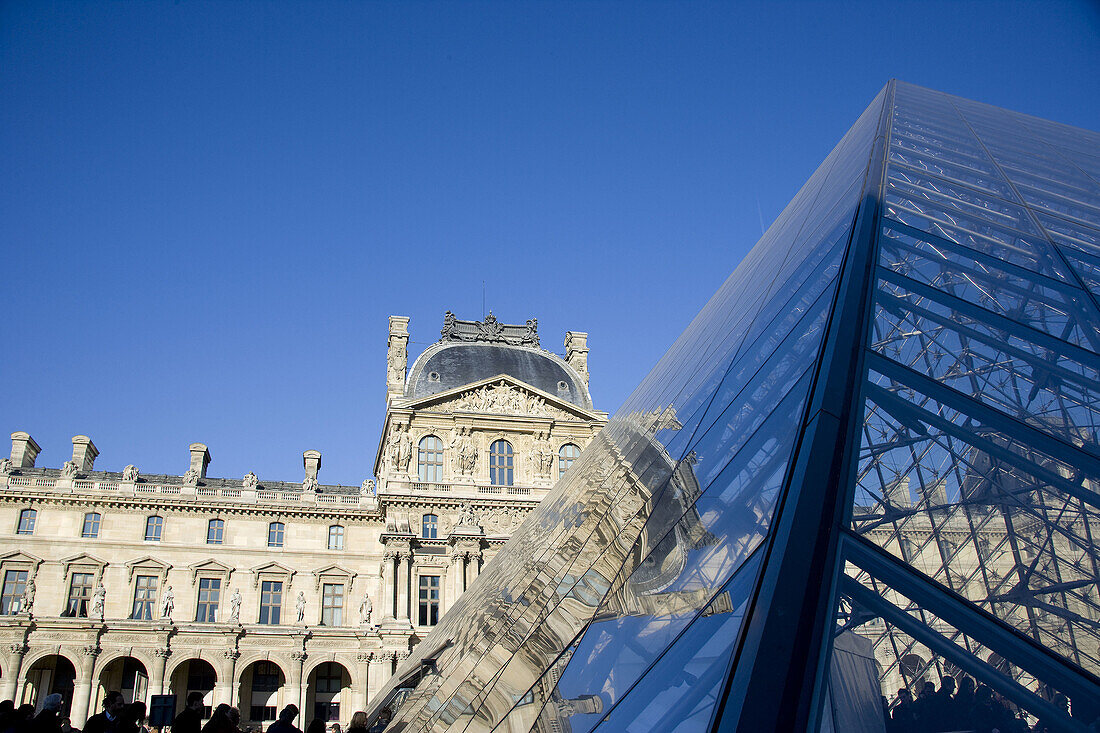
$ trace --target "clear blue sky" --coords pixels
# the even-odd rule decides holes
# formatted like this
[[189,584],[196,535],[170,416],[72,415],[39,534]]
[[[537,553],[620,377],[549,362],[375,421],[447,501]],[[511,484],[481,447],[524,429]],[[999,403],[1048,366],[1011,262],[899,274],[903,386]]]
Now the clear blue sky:
[[38,1],[0,3],[0,241],[3,245],[0,431],[28,430],[45,448],[39,464],[57,467],[70,455],[72,434],[88,434],[101,450],[99,469],[183,473],[193,440],[211,446],[211,475],[298,480],[305,448],[323,451],[322,482],[357,484],[369,473],[383,414],[387,315],[409,315],[415,354],[437,338],[444,310],[480,318],[483,280],[488,306],[504,321],[538,318],[544,346],[560,352],[565,330],[589,331],[593,395],[598,407],[613,412],[733,268],[887,80],[894,77],[1078,126],[1100,129],[1100,11],[1095,4],[1059,2],[659,3],[78,2],[58,4]]

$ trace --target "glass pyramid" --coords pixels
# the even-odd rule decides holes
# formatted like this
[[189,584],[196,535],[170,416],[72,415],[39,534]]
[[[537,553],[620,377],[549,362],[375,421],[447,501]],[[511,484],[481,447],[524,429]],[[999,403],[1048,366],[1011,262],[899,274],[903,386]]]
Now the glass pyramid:
[[[1049,730],[1084,730],[1100,713],[1100,457],[1100,135],[897,82],[889,83],[561,482],[390,681],[371,714],[390,707],[393,731],[788,731],[980,730],[994,718],[1002,731],[1042,722]],[[927,682],[942,692],[911,706],[897,695],[918,694]]]

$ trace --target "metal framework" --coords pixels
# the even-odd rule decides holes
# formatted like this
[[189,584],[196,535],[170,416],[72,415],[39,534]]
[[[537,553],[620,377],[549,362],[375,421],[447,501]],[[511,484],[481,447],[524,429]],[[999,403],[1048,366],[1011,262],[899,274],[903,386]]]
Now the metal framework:
[[741,264],[555,489],[420,648],[435,650],[427,666],[416,651],[384,690],[384,705],[400,699],[394,731],[883,730],[879,695],[964,673],[1003,696],[1015,715],[1055,730],[1084,730],[1100,712],[1100,556],[1092,535],[1100,529],[1100,307],[1100,135],[891,81]]

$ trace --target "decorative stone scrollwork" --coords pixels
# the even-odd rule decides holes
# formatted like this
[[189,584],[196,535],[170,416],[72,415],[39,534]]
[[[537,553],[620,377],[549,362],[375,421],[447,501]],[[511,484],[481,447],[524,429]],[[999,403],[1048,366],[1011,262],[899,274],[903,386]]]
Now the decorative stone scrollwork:
[[372,652],[359,652],[356,657],[358,662],[363,663],[368,663],[374,660],[376,654]]
[[137,482],[139,475],[139,470],[132,464],[125,467],[122,474],[122,480],[128,482]]
[[90,658],[94,658],[98,656],[102,651],[100,647],[95,645],[84,646],[81,650],[81,653],[85,656]]
[[164,659],[168,659],[173,653],[171,649],[165,648],[159,648],[154,650],[154,655],[159,658]]
[[17,656],[23,656],[28,650],[29,652],[29,647],[24,644],[18,643],[16,644],[10,644],[8,648],[9,652],[10,653]]
[[410,651],[398,651],[394,653],[395,659],[399,662],[403,661],[410,656]]
[[226,659],[231,661],[235,661],[240,658],[241,652],[234,648],[233,648],[223,650],[223,653]]
[[444,318],[444,325],[441,331],[441,342],[477,342],[504,343],[512,345],[540,347],[537,331],[537,319],[528,319],[524,325],[503,325],[490,311],[483,321],[465,321],[457,319],[451,311],[446,311]]
[[290,654],[290,658],[294,661],[299,663],[303,663],[307,659],[308,655],[305,651],[295,651]]

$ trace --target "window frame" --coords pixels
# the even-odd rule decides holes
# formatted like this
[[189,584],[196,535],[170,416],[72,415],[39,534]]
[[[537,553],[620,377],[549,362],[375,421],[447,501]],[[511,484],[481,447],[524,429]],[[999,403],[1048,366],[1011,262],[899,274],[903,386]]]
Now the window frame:
[[[327,549],[331,550],[342,551],[345,547],[345,527],[339,524],[329,525],[327,544]],[[334,538],[337,540],[335,543]]]
[[280,580],[261,580],[260,585],[260,601],[258,619],[257,623],[264,625],[280,625],[283,600],[284,582]]
[[[70,572],[64,614],[70,617],[79,618],[89,618],[90,606],[94,591],[96,578],[95,572]],[[77,595],[73,592],[79,589],[87,594]],[[77,585],[77,578],[82,579],[81,585]],[[84,578],[88,579],[87,584],[82,583]]]
[[216,517],[208,520],[206,543],[208,545],[223,545],[225,532],[225,520]]
[[285,544],[285,522],[273,521],[268,524],[267,548],[282,548]]
[[217,623],[217,613],[220,607],[220,597],[222,578],[206,576],[197,578],[196,589],[196,600],[195,623]]
[[507,487],[514,486],[515,470],[515,448],[508,440],[501,438],[492,442],[490,446],[489,459],[490,485]]
[[0,586],[0,615],[6,616],[17,615],[23,611],[21,601],[27,582],[30,577],[30,573],[27,569],[11,568],[5,570]]
[[156,604],[160,581],[159,575],[135,575],[130,619],[150,621],[156,619]]
[[19,535],[33,535],[37,524],[37,510],[31,507],[28,507],[21,510],[19,514],[16,532]]
[[422,528],[421,539],[438,539],[438,534],[439,520],[437,515],[429,512],[423,515],[422,520]]
[[419,626],[431,627],[439,624],[441,604],[441,575],[427,574],[420,574],[418,578],[418,608],[417,621]]
[[431,434],[422,437],[418,443],[418,477],[421,482],[428,483],[442,483],[444,474],[444,443],[438,436]]
[[146,516],[144,542],[161,542],[163,538],[164,520],[164,516],[155,514]]
[[[81,532],[81,539],[98,539],[102,521],[102,515],[98,512],[86,512],[84,516]],[[92,530],[88,529],[90,521],[92,525]]]
[[343,619],[344,606],[346,598],[346,587],[344,583],[322,583],[320,625],[334,627],[344,626]]
[[[570,442],[562,445],[558,451],[558,478],[560,480],[564,476],[565,472],[575,464],[582,451],[579,445]],[[569,448],[576,449],[576,453],[571,455],[566,455],[565,451]]]

